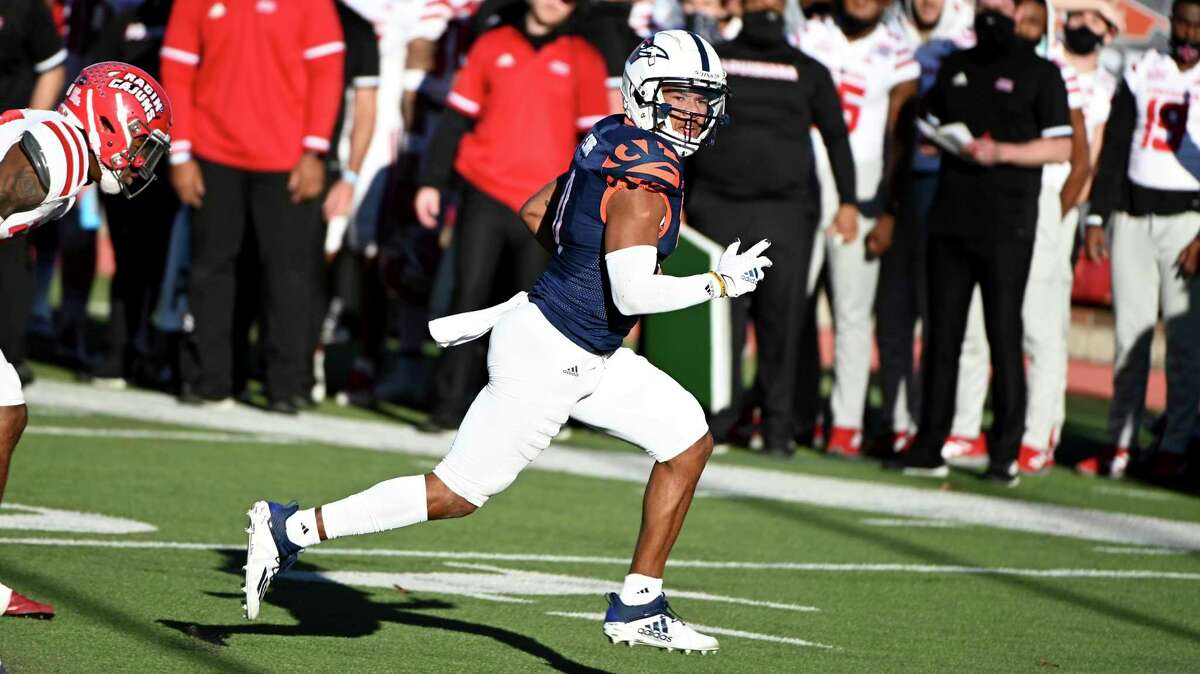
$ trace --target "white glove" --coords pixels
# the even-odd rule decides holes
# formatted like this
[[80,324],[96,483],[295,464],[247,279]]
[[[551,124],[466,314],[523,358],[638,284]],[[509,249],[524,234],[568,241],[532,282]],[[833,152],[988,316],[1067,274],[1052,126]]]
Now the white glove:
[[714,272],[722,282],[721,295],[725,297],[737,297],[755,290],[758,282],[764,278],[764,270],[772,265],[771,259],[759,255],[771,245],[769,240],[763,239],[741,254],[737,252],[740,245],[740,239],[731,243],[722,255]]

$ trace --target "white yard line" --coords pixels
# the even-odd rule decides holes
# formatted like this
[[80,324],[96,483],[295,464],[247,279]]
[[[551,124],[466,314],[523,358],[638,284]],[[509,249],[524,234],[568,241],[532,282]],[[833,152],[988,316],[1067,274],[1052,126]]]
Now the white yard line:
[[[951,520],[963,523],[1036,533],[1072,537],[1106,543],[1200,550],[1200,523],[1048,504],[1006,498],[793,473],[760,468],[711,463],[705,471],[700,487],[737,496],[910,518]],[[440,458],[448,449],[447,437],[424,435],[404,424],[348,419],[316,414],[285,417],[241,406],[221,411],[180,405],[164,394],[142,391],[112,391],[97,396],[94,390],[79,385],[45,381],[31,387],[26,393],[35,422],[39,404],[156,422],[284,437],[308,442]],[[534,469],[605,479],[644,483],[652,461],[648,457],[631,453],[580,449],[554,444],[530,466]]]
[[870,526],[910,528],[959,528],[964,526],[962,523],[945,520],[931,519],[909,519],[887,518],[867,518],[859,521],[862,523]]
[[1098,552],[1109,554],[1138,555],[1159,556],[1181,555],[1188,554],[1188,550],[1175,549],[1169,548],[1123,547],[1098,546],[1092,549]]
[[86,437],[124,439],[185,441],[198,442],[283,444],[295,444],[295,439],[257,435],[193,431],[178,431],[143,429],[89,428],[30,425],[25,431],[25,435],[40,435],[70,437]]
[[[1199,581],[1200,573],[1141,570],[1067,568],[1042,569],[887,563],[863,563],[763,562],[696,560],[670,560],[667,565],[673,568],[725,570],[760,570],[826,573],[910,573],[954,575],[985,575],[1088,579],[1151,579]],[[561,564],[588,564],[628,566],[628,558],[595,556],[434,551],[360,548],[314,547],[306,550],[305,555],[495,561]],[[198,550],[209,551],[245,550],[245,544],[231,544],[121,540],[0,537],[0,545],[81,547],[86,548]]]
[[[805,647],[810,647],[833,650],[837,647],[796,638],[770,635],[692,623],[687,623],[700,632],[725,636]],[[550,611],[547,615],[596,621],[604,621],[604,613],[568,612]]]

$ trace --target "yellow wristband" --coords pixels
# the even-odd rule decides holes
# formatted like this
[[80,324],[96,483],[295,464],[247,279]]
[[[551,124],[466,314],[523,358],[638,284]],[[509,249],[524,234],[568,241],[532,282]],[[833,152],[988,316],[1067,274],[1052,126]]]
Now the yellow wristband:
[[714,276],[719,286],[720,290],[720,297],[727,297],[727,288],[723,278],[722,279],[721,275],[714,271],[708,272]]

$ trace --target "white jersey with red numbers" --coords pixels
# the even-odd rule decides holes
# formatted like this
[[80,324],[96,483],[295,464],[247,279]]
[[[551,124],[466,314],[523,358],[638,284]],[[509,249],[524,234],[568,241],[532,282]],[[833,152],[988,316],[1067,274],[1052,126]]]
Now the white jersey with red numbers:
[[837,87],[850,137],[850,144],[856,168],[858,198],[868,200],[875,198],[883,172],[884,144],[891,90],[895,85],[919,78],[920,67],[914,57],[914,44],[882,21],[870,34],[851,42],[832,19],[807,20],[795,35],[795,43],[804,52],[827,67]]
[[1100,126],[1107,122],[1111,109],[1111,100],[1116,90],[1118,82],[1115,76],[1107,70],[1101,67],[1089,73],[1078,72],[1077,77],[1081,94],[1084,101],[1083,110],[1085,126],[1090,144],[1097,142],[1098,138],[1096,133]]
[[14,213],[6,218],[0,218],[0,239],[7,239],[46,222],[60,218],[74,205],[76,195],[87,182],[90,157],[86,139],[82,130],[70,123],[64,116],[52,111],[23,109],[4,112],[0,117],[0,157],[5,156],[19,144],[26,133],[32,134],[34,150],[40,153],[48,178],[49,185],[42,203],[31,210]]
[[[1076,70],[1067,62],[1060,44],[1055,41],[1045,58],[1058,67],[1067,91],[1068,108],[1073,112],[1077,110],[1084,111],[1086,103]],[[1044,165],[1042,173],[1043,189],[1049,189],[1059,192],[1065,184],[1070,173],[1070,162],[1065,162]]]
[[1137,120],[1130,150],[1128,177],[1139,186],[1161,190],[1193,191],[1200,188],[1200,115],[1189,115],[1190,104],[1200,95],[1200,68],[1195,67],[1185,72],[1180,71],[1172,58],[1159,52],[1149,51],[1126,67],[1124,78],[1136,101]]

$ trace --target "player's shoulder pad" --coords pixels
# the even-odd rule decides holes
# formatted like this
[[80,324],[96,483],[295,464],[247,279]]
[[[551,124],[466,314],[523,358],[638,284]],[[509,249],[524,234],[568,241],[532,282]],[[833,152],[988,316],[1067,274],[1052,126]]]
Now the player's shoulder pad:
[[626,125],[605,134],[609,147],[600,168],[601,172],[611,185],[623,181],[628,187],[639,187],[662,192],[679,192],[683,187],[683,169],[681,160],[668,143],[651,133]]
[[47,190],[47,201],[74,196],[88,181],[88,169],[90,161],[86,140],[81,130],[60,117],[40,120],[25,131],[20,141],[20,146],[33,166],[43,187]]

